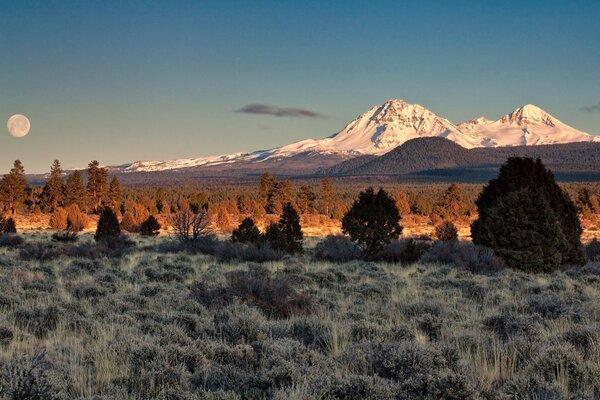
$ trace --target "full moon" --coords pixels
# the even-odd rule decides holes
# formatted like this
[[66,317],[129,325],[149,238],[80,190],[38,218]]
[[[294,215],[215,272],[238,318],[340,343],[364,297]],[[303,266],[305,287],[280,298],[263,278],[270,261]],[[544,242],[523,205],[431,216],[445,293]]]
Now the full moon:
[[15,114],[8,119],[7,126],[8,130],[12,136],[19,138],[26,136],[29,132],[31,127],[29,119],[25,115]]

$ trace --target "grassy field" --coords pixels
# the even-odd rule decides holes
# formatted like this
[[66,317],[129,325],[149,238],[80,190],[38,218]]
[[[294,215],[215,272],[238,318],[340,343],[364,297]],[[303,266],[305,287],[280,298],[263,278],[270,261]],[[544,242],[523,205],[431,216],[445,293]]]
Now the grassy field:
[[[541,275],[530,275],[510,270],[478,275],[450,264],[418,264],[405,265],[356,261],[339,264],[312,261],[310,250],[303,256],[265,264],[220,262],[212,256],[166,251],[158,245],[169,238],[138,239],[134,250],[114,259],[90,252],[77,256],[46,255],[39,249],[58,249],[66,244],[52,243],[47,235],[28,235],[19,247],[0,247],[0,393],[10,399],[352,399],[600,399],[600,263],[590,263],[586,267]],[[37,248],[33,258],[26,249]],[[79,242],[92,242],[84,234]]]

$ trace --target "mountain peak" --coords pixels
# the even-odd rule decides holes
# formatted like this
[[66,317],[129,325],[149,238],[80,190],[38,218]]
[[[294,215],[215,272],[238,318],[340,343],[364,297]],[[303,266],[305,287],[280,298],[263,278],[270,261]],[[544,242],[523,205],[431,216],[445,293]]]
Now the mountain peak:
[[515,123],[520,126],[523,125],[544,125],[552,127],[556,127],[556,120],[549,114],[540,108],[532,104],[527,104],[518,108],[511,113],[501,118],[501,122],[506,123]]

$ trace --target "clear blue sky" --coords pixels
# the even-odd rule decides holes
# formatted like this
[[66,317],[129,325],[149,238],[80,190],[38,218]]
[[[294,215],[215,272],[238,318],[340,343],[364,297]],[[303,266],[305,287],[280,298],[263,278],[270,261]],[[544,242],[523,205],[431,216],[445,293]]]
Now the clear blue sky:
[[[534,103],[574,127],[595,134],[600,134],[600,94],[600,1],[287,1],[24,1],[0,0],[0,172],[7,171],[15,158],[22,159],[29,173],[47,171],[52,160],[58,157],[66,168],[83,166],[93,159],[112,165],[138,160],[180,158],[269,148],[305,138],[330,136],[359,114],[390,97],[421,104],[456,122],[481,115],[495,119],[525,103]],[[324,114],[324,118],[286,117],[233,112],[254,103],[283,107],[296,107]],[[10,137],[4,123],[14,113],[27,114],[33,126],[29,135],[21,140]]]

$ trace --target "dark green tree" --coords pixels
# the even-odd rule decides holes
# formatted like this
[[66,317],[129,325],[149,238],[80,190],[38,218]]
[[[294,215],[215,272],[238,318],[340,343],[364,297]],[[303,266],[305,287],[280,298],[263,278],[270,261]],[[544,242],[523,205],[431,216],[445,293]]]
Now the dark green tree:
[[82,179],[80,171],[77,170],[70,174],[67,178],[65,186],[65,206],[69,206],[75,204],[83,211],[86,212],[88,208],[88,201],[87,192]]
[[356,243],[365,247],[365,253],[368,258],[373,258],[390,241],[399,237],[403,229],[399,222],[401,217],[397,207],[393,198],[381,188],[376,194],[374,189],[371,187],[360,193],[359,198],[355,200],[351,208],[344,216],[342,220],[342,231],[349,236]]
[[93,212],[97,213],[101,210],[103,205],[106,200],[106,196],[108,191],[108,169],[100,167],[99,161],[93,160],[88,166],[87,173],[88,171],[88,178],[87,189],[91,204],[90,205]]
[[248,243],[259,244],[262,240],[262,236],[260,231],[252,218],[248,217],[243,219],[237,229],[233,230],[231,237],[231,241],[235,242],[244,243]]
[[123,199],[123,195],[121,187],[120,181],[117,176],[113,176],[111,180],[108,188],[107,199],[107,204],[114,209],[118,209]]
[[115,237],[121,235],[121,230],[119,222],[117,217],[113,210],[109,207],[104,207],[99,219],[95,235],[94,237],[96,241],[99,241],[109,237]]
[[63,176],[63,172],[59,160],[55,160],[51,167],[49,179],[43,189],[41,197],[42,197],[42,205],[45,211],[49,212],[53,212],[58,208],[63,206],[65,198],[65,188]]
[[141,224],[140,229],[140,234],[143,236],[156,236],[159,234],[161,227],[160,223],[158,221],[155,217],[151,215]]
[[0,216],[0,235],[5,234],[12,234],[17,233],[16,224],[13,218],[9,218],[7,219],[4,217]]
[[24,208],[28,195],[29,187],[25,177],[25,170],[20,160],[15,160],[14,165],[9,174],[5,174],[0,181],[0,197],[4,205],[6,210],[12,214],[16,214],[20,210]]
[[272,191],[277,181],[276,177],[266,171],[261,177],[259,187],[259,197],[261,201],[263,206],[266,207],[267,201],[269,195]]
[[565,264],[582,265],[586,261],[580,239],[582,231],[576,207],[567,194],[557,184],[551,171],[545,168],[540,159],[536,160],[526,157],[511,157],[501,168],[498,178],[491,180],[480,194],[476,202],[479,218],[471,225],[471,233],[474,243],[492,248],[511,267],[534,272],[551,270]]
[[302,214],[308,214],[312,212],[316,208],[316,204],[317,196],[314,192],[310,186],[304,185],[299,188],[297,199],[297,204]]
[[300,218],[296,210],[291,203],[286,203],[284,206],[278,223],[269,225],[265,233],[265,237],[266,239],[274,249],[280,250],[290,254],[294,254],[302,252],[303,248],[303,234],[300,223]]

